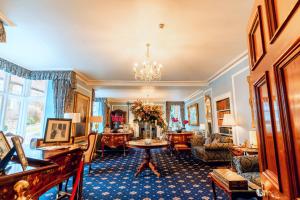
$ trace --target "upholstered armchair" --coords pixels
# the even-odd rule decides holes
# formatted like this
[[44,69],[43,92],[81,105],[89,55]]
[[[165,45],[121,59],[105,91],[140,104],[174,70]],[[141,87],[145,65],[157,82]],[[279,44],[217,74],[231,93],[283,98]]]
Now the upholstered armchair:
[[[219,134],[213,134],[208,138],[210,139],[205,139],[203,135],[195,135],[191,142],[192,146],[192,152],[194,156],[204,161],[205,162],[230,162],[231,160],[231,155],[229,149],[233,144],[232,139],[230,136],[226,136]],[[217,138],[217,142],[213,143],[212,142]],[[210,142],[204,142],[210,140]]]
[[258,156],[256,155],[249,155],[245,156],[237,156],[233,157],[233,161],[234,167],[236,170],[238,174],[239,174],[251,182],[259,186],[261,186],[259,168]]

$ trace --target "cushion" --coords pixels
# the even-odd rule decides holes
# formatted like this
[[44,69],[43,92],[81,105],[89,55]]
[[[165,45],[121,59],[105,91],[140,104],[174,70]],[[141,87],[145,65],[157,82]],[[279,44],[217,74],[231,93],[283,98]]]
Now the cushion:
[[204,146],[206,150],[228,150],[230,146],[231,148],[232,144],[228,143],[217,143],[213,144],[213,143],[211,144],[205,144]]
[[220,142],[220,139],[219,138],[215,138],[211,143],[212,144],[216,144]]
[[205,144],[211,144],[212,143],[211,138],[206,138],[205,140]]

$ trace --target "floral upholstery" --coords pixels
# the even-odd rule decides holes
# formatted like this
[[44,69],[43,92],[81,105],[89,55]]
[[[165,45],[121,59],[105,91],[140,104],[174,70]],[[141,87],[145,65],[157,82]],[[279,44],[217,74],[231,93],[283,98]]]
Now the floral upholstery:
[[250,155],[246,156],[235,156],[233,159],[233,163],[236,170],[238,174],[239,174],[250,181],[257,185],[261,186],[260,179],[259,169],[258,156],[256,155]]
[[191,140],[191,145],[194,146],[203,146],[205,142],[205,137],[203,135],[199,134],[194,134]]
[[212,134],[210,137],[212,142],[215,138],[219,140],[219,142],[214,144],[205,144],[205,139],[202,135],[202,137],[198,136],[192,139],[192,152],[194,156],[206,162],[227,162],[231,161],[231,155],[229,149],[229,147],[233,145],[231,136],[225,136],[218,134]]

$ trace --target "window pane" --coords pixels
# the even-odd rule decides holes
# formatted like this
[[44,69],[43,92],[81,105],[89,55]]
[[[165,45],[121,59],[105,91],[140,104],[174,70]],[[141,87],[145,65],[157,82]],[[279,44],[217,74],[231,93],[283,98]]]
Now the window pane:
[[12,94],[21,95],[22,93],[22,91],[24,83],[24,79],[14,75],[11,75],[10,77],[9,88],[9,92]]
[[42,120],[44,111],[44,102],[43,98],[39,98],[41,99],[36,99],[29,102],[28,104],[27,113],[26,130],[25,143],[30,143],[30,140],[33,138],[40,138],[42,134],[41,125]]
[[4,89],[4,84],[5,72],[1,70],[0,71],[0,91],[3,91]]
[[6,113],[5,111],[4,126],[4,131],[15,133],[16,133],[18,124],[18,122],[20,114],[20,107],[21,103],[19,99],[13,98],[9,98],[7,104]]
[[44,96],[45,94],[46,87],[47,85],[47,81],[41,80],[32,80],[31,83],[30,96]]

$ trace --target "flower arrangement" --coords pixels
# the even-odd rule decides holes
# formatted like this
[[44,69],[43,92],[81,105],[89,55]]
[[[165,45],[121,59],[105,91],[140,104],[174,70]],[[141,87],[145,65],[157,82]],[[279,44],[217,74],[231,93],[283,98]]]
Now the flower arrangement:
[[113,122],[118,122],[122,123],[124,120],[123,116],[111,115],[111,118]]
[[155,123],[159,126],[165,130],[166,130],[167,127],[165,122],[162,116],[163,115],[163,111],[162,111],[160,106],[156,105],[146,105],[140,100],[138,100],[134,102],[131,108],[132,113],[134,114],[135,120],[133,121],[140,122],[146,122]]

